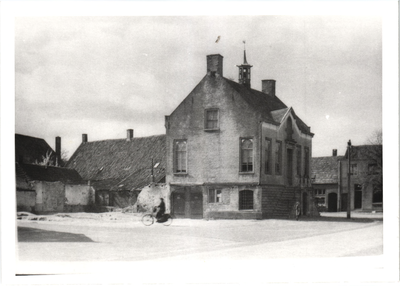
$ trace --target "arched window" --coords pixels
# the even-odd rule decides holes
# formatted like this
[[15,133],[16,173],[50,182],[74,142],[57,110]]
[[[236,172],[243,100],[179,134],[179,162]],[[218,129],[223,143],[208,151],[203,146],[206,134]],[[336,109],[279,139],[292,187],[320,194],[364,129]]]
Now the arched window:
[[254,208],[254,192],[251,190],[241,190],[243,191],[239,191],[239,210],[253,210]]
[[253,170],[253,139],[241,139],[241,172],[252,172]]

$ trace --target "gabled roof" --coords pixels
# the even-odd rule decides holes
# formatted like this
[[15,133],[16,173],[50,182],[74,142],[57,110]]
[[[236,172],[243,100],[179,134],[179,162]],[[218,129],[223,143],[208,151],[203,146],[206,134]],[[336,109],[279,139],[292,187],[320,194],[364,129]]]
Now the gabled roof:
[[19,162],[22,157],[23,163],[30,164],[37,162],[41,162],[46,154],[48,152],[52,152],[54,158],[55,152],[48,144],[44,139],[23,135],[19,134],[15,134],[15,162]]
[[327,157],[317,157],[311,158],[311,173],[312,173],[311,177],[315,179],[314,184],[334,184],[338,183],[338,172],[339,174],[338,165],[338,161],[345,157],[342,156],[331,156]]
[[35,181],[56,182],[58,181],[63,183],[76,184],[85,184],[85,182],[82,178],[78,173],[78,172],[72,169],[62,168],[61,167],[45,166],[30,164],[22,164],[16,163],[16,177],[28,181]]
[[[380,160],[378,159],[382,160],[382,145],[360,145],[356,146],[352,146],[351,149],[351,160]],[[345,154],[344,159],[348,159],[348,152],[347,149]]]
[[151,174],[152,164],[152,159],[154,165],[159,164],[154,169],[154,181],[158,182],[165,177],[166,135],[156,135],[147,137],[133,138],[132,140],[122,139],[105,140],[82,143],[75,152],[67,163],[67,167],[77,170],[82,177],[86,180],[90,180],[92,185],[99,190],[125,190],[140,189],[152,182]]
[[[256,111],[261,115],[261,119],[266,122],[278,125],[280,124],[282,119],[286,113],[290,109],[276,96],[270,96],[260,91],[255,90],[233,81],[228,79],[224,78],[229,85]],[[311,133],[309,127],[296,115],[292,109],[293,114],[299,129],[305,134],[313,135],[315,134]]]

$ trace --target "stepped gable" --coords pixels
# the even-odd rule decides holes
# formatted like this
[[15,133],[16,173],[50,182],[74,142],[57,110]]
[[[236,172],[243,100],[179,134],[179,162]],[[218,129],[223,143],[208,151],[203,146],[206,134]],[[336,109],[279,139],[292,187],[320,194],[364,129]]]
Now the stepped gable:
[[151,178],[152,160],[154,165],[158,164],[154,169],[154,182],[160,182],[165,176],[166,135],[157,135],[155,136],[132,138],[131,140],[123,139],[118,139],[95,141],[82,143],[67,163],[67,167],[76,169],[85,180],[90,180],[92,185],[97,189],[110,190],[124,189],[125,190],[140,189],[152,182]]

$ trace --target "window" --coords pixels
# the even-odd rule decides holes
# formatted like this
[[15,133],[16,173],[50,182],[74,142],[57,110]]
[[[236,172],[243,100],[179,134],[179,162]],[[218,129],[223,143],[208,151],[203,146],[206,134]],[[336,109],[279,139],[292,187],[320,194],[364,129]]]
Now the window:
[[296,149],[296,174],[297,176],[301,176],[301,146],[297,146]]
[[175,173],[186,173],[187,171],[187,141],[185,140],[176,140],[175,143],[175,167],[174,169]]
[[222,191],[219,189],[209,189],[208,202],[211,203],[221,203],[222,201]]
[[241,139],[241,166],[240,168],[241,172],[253,172],[253,139],[252,139],[246,138],[248,139]]
[[357,164],[351,164],[351,171],[350,171],[352,175],[358,175],[358,169]]
[[248,190],[241,190],[243,191],[239,191],[239,210],[252,210],[254,205],[253,192],[254,191]]
[[304,149],[304,175],[307,179],[309,176],[309,150],[306,146]]
[[377,168],[378,168],[377,164],[369,164],[368,167],[368,174],[370,175],[375,174],[373,175],[378,174]]
[[290,116],[287,120],[286,131],[287,135],[287,139],[290,140],[294,139],[292,137],[293,132],[292,121],[291,117]]
[[282,173],[281,167],[282,157],[282,142],[278,141],[276,141],[275,158],[275,174],[277,175],[281,175]]
[[205,129],[208,130],[215,130],[219,129],[219,110],[217,109],[207,109],[205,113]]
[[264,173],[267,174],[271,174],[271,167],[272,147],[272,143],[271,139],[265,138],[265,166]]

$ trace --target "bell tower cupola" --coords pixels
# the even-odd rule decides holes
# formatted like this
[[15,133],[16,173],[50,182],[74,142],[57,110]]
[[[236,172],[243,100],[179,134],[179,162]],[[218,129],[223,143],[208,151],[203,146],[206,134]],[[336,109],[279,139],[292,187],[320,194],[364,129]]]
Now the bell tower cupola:
[[[251,87],[251,67],[253,66],[247,63],[246,54],[246,50],[244,45],[244,60],[243,64],[237,66],[239,69],[239,83],[249,88]],[[243,42],[245,46],[245,41],[243,41]]]

